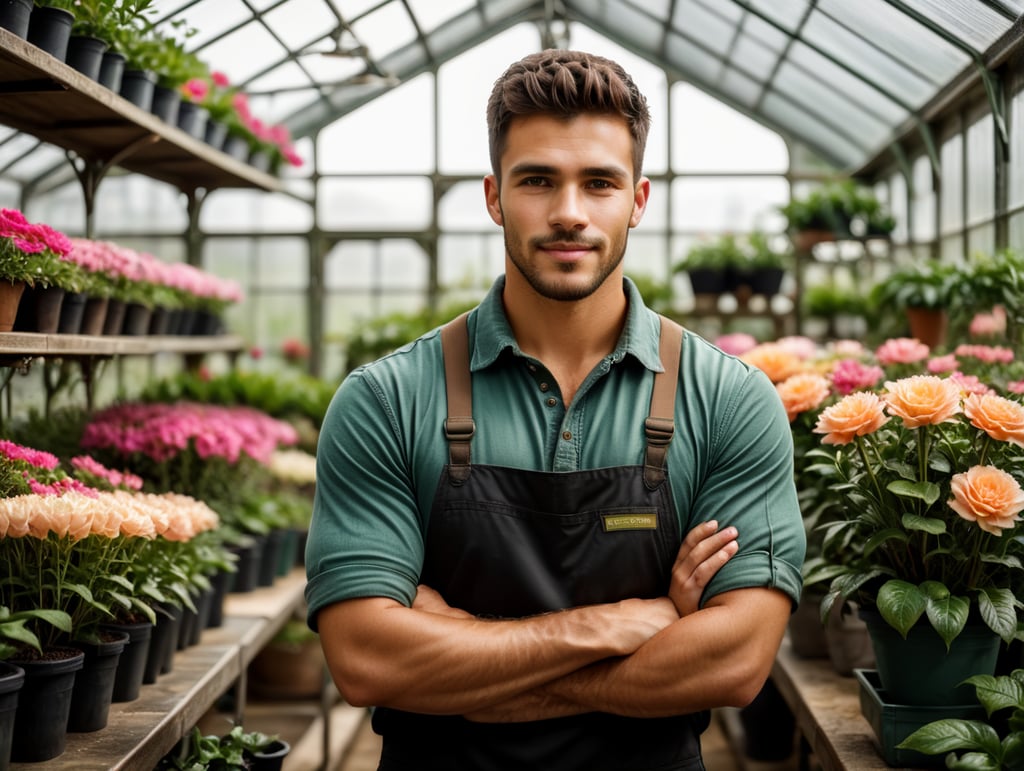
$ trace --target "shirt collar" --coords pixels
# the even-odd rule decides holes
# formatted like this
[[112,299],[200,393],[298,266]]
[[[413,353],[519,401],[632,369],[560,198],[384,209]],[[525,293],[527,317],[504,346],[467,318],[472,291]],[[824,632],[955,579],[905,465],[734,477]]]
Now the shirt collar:
[[[510,350],[516,356],[524,356],[516,341],[504,311],[502,296],[506,278],[502,275],[497,278],[488,293],[470,318],[471,326],[475,321],[475,334],[472,345],[471,362],[471,372],[483,369],[493,364],[505,350]],[[628,277],[624,277],[623,282],[628,301],[627,316],[625,326],[611,357],[612,363],[618,363],[628,355],[632,356],[648,369],[655,372],[664,371],[659,354],[660,319],[658,315],[645,306],[641,295],[635,284]]]

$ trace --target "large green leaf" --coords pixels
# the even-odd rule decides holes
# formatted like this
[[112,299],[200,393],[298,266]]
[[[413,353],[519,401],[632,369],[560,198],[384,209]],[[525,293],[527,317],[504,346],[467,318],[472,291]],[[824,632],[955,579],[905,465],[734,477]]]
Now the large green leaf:
[[1024,683],[1009,676],[975,675],[966,679],[964,683],[974,686],[978,701],[985,707],[987,714],[991,715],[998,710],[1012,707],[1024,709]]
[[883,618],[905,638],[910,629],[919,620],[927,605],[927,598],[920,588],[900,579],[892,579],[883,584],[878,593],[876,599],[877,607]]
[[922,516],[910,513],[904,513],[901,520],[904,527],[909,530],[923,531],[933,535],[939,535],[945,533],[947,529],[945,521],[936,517],[932,517]]
[[978,591],[979,608],[983,621],[1008,644],[1016,637],[1017,629],[1017,621],[1016,600],[1012,591],[1007,588],[987,588]]
[[[945,587],[937,582],[923,582],[922,587],[928,586],[925,592],[927,597],[926,606],[927,616],[932,626],[944,641],[948,650],[952,642],[961,632],[966,624],[970,607],[969,599],[963,597],[949,594]],[[940,592],[933,587],[942,587]]]
[[896,748],[910,749],[927,754],[937,754],[960,749],[980,750],[996,758],[1001,757],[1001,744],[998,735],[993,727],[980,721],[953,719],[943,719],[926,724],[907,736]]

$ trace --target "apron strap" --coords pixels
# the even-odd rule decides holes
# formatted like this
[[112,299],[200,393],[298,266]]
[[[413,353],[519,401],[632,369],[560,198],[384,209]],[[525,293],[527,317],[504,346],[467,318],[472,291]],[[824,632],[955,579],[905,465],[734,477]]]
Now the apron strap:
[[649,414],[644,427],[647,440],[644,468],[644,483],[652,490],[667,479],[666,465],[667,453],[674,431],[675,400],[677,389],[683,329],[679,324],[661,315],[659,354],[665,371],[655,374]]
[[[467,312],[446,323],[440,331],[444,361],[448,416],[444,423],[444,433],[449,445],[449,474],[453,483],[462,484],[470,474],[471,441],[476,429],[472,416],[472,396],[468,338]],[[644,481],[651,490],[666,480],[666,461],[668,449],[674,432],[674,417],[683,327],[661,315],[659,354],[665,371],[655,374],[649,414],[644,426],[647,442],[644,466]]]
[[444,423],[444,433],[449,445],[449,474],[453,483],[460,484],[468,479],[470,471],[470,444],[475,431],[475,424],[472,417],[472,398],[467,319],[468,311],[445,324],[440,331],[444,361],[448,416]]

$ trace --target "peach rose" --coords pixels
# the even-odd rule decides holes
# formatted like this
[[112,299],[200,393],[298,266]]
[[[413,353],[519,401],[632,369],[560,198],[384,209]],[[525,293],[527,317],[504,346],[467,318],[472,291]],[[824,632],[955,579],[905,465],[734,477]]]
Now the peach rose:
[[59,536],[63,536],[68,532],[70,517],[69,508],[62,498],[57,496],[39,496],[29,521],[29,535],[44,540],[51,531]]
[[861,390],[848,395],[837,403],[825,409],[819,417],[813,431],[825,435],[821,441],[825,444],[846,444],[853,441],[855,437],[867,435],[876,431],[889,420],[884,411],[884,404],[876,393]]
[[802,370],[803,366],[799,357],[779,345],[771,343],[766,343],[757,346],[741,356],[741,360],[763,371],[773,383],[779,383]]
[[829,382],[825,377],[812,373],[801,373],[792,376],[780,383],[776,387],[787,413],[788,417],[791,423],[800,413],[815,409],[827,398],[830,392]]
[[68,520],[68,535],[76,541],[87,537],[93,532],[94,516],[98,508],[91,497],[76,493],[70,492],[63,496],[69,505]]
[[994,439],[1012,443],[1024,448],[1024,407],[1019,403],[991,393],[979,394],[971,393],[964,402],[964,412],[973,426],[983,431]]
[[961,412],[961,393],[959,385],[954,381],[931,375],[919,375],[885,383],[887,391],[884,397],[889,414],[900,417],[908,429],[950,421],[957,414]]
[[974,466],[966,472],[954,475],[951,480],[951,491],[954,497],[947,504],[960,516],[968,521],[975,522],[985,531],[1001,537],[1001,531],[1012,527],[1020,520],[1019,513],[1024,507],[1024,492],[1013,476],[1003,470],[990,466]]
[[12,538],[20,538],[28,535],[32,508],[37,496],[33,495],[22,495],[0,500],[0,536]]

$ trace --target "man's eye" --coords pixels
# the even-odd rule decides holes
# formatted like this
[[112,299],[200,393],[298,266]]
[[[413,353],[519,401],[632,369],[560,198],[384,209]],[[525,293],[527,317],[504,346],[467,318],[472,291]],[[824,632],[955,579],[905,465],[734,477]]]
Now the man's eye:
[[533,177],[527,177],[522,180],[521,184],[525,186],[542,186],[548,183],[545,177],[535,176]]
[[589,184],[590,187],[598,189],[608,189],[612,187],[612,184],[608,180],[600,179],[594,179]]

